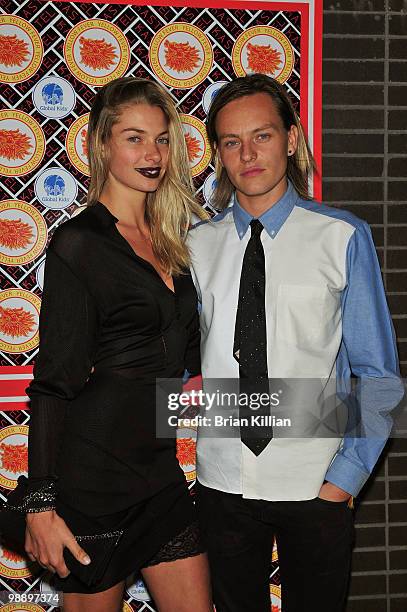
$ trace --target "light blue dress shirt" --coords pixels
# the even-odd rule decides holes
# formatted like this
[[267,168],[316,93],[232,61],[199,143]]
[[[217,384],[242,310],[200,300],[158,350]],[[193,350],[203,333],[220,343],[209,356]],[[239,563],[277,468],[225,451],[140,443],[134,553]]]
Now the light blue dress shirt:
[[[357,424],[350,423],[342,445],[324,478],[351,494],[356,495],[372,471],[390,434],[393,422],[389,413],[403,398],[403,387],[401,383],[394,330],[385,295],[380,268],[370,229],[367,223],[357,219],[356,230],[349,241],[346,257],[347,284],[341,295],[342,327],[342,341],[336,363],[336,373],[339,397],[348,403]],[[259,218],[271,238],[275,237],[292,211],[295,199],[293,195],[294,189],[291,182],[284,196]],[[297,201],[295,205],[300,205],[310,210],[333,218],[338,217],[355,225],[356,218],[352,214],[310,201]],[[239,204],[234,196],[233,217],[240,240],[245,235],[253,218]],[[359,379],[352,393],[351,375]],[[348,461],[353,465],[350,471]]]
[[[391,410],[402,400],[403,388],[399,373],[394,331],[384,292],[380,269],[369,226],[348,211],[301,199],[289,181],[285,195],[259,218],[266,231],[262,233],[266,270],[266,307],[269,378],[317,378],[336,379],[337,396],[349,407],[348,428],[341,442],[325,440],[275,440],[256,458],[237,440],[216,440],[198,436],[198,478],[204,485],[249,498],[276,500],[308,499],[317,495],[324,478],[353,495],[357,495],[369,476],[381,453],[392,427]],[[238,378],[238,367],[232,355],[235,316],[237,307],[241,264],[250,234],[249,227],[252,218],[234,197],[233,204],[209,222],[199,223],[190,233],[188,241],[191,252],[193,278],[201,301],[202,365],[203,378]]]

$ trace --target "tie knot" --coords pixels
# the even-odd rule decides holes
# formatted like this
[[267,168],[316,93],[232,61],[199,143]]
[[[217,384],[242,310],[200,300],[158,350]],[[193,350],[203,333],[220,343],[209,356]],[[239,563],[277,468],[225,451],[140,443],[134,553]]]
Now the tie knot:
[[254,236],[260,236],[261,233],[264,228],[264,227],[261,222],[257,219],[253,219],[250,223],[251,229],[251,235]]

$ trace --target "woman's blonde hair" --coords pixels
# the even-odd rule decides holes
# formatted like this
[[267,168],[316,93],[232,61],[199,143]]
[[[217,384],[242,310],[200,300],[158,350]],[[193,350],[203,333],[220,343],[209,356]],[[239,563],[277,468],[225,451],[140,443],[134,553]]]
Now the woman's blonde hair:
[[220,162],[217,150],[218,139],[216,129],[216,119],[218,112],[229,103],[242,97],[262,93],[268,94],[272,100],[287,132],[293,124],[298,130],[298,136],[297,149],[293,155],[288,156],[287,163],[287,176],[302,199],[311,199],[309,193],[308,178],[311,171],[316,170],[316,166],[299,119],[283,86],[275,80],[263,74],[254,74],[248,76],[236,78],[221,88],[212,102],[207,119],[207,133],[215,159],[215,166],[217,178],[217,184],[211,202],[216,209],[221,210],[227,207],[230,202],[234,189],[225,169]]
[[170,94],[162,87],[156,83],[147,79],[131,77],[123,77],[110,82],[99,90],[96,96],[90,113],[87,140],[90,171],[90,184],[87,197],[88,207],[98,202],[108,175],[109,163],[109,147],[106,146],[111,135],[113,125],[118,122],[124,107],[135,104],[146,104],[161,108],[168,121],[169,139],[169,154],[167,170],[156,191],[147,195],[146,206],[146,219],[150,229],[153,251],[167,274],[178,275],[189,263],[189,255],[185,242],[186,236],[194,213],[199,219],[207,218],[207,214],[195,200],[184,133],[180,119]]

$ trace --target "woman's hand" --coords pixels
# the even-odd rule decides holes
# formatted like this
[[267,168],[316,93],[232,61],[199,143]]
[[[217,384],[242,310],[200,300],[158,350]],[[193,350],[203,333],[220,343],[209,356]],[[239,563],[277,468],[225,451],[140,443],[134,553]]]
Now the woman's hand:
[[88,555],[78,544],[74,536],[67,526],[63,519],[53,510],[36,513],[28,513],[26,517],[27,528],[26,532],[25,549],[27,554],[32,561],[36,561],[43,567],[54,573],[56,572],[61,578],[68,576],[70,572],[65,563],[63,556],[64,547],[67,547],[75,558],[84,565],[88,565],[91,561]]

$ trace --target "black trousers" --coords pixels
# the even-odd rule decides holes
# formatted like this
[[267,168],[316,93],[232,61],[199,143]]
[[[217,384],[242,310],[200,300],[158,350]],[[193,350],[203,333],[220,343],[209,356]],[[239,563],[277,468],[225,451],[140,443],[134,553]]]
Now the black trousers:
[[197,503],[202,532],[208,551],[214,600],[217,612],[270,612],[270,596],[269,581],[273,538],[274,534],[277,542],[282,591],[282,612],[342,612],[345,606],[353,540],[353,512],[346,503],[325,501],[319,498],[303,501],[285,501],[277,502],[243,499],[241,495],[230,494],[205,487],[197,482]]

